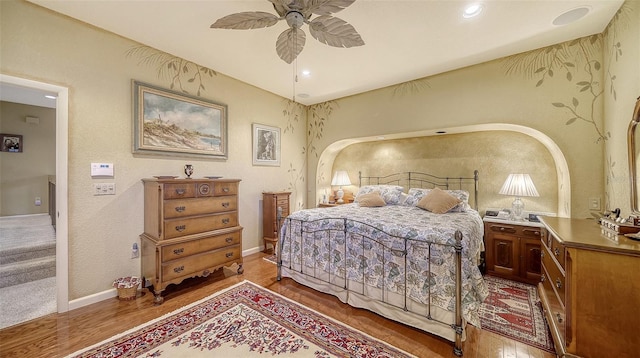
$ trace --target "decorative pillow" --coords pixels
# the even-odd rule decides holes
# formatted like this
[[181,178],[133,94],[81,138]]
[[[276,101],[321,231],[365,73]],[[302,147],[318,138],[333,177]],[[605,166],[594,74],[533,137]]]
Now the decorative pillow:
[[370,193],[364,194],[358,196],[358,202],[359,206],[364,207],[379,207],[386,206],[386,202],[384,200],[377,191],[375,191]]
[[424,209],[437,214],[442,214],[447,212],[455,207],[462,202],[458,199],[445,191],[438,188],[434,188],[418,202],[417,207]]
[[[462,190],[444,190],[444,191],[457,198],[462,202],[449,211],[452,212],[465,212],[469,207],[468,203],[469,195],[468,191]],[[403,205],[408,206],[417,206],[418,202],[433,189],[421,188],[410,188],[408,194],[408,196]]]
[[388,205],[399,205],[403,191],[403,186],[391,185],[368,185],[360,188],[356,197],[355,202],[359,202],[359,198],[361,195],[370,193],[376,191],[380,192],[380,195]]

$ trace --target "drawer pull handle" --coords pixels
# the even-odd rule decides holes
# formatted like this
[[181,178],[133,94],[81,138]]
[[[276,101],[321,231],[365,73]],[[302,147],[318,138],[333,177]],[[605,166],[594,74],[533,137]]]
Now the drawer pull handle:
[[223,220],[222,218],[222,223],[224,224],[228,224],[230,221],[230,219],[228,218],[224,218]]
[[204,270],[202,274],[203,277],[207,277],[209,276],[211,272],[208,270]]
[[559,278],[556,281],[556,287],[559,289],[563,288],[562,287],[562,283]]
[[560,252],[559,248],[556,247],[554,250],[555,255],[558,256],[559,256]]
[[227,193],[231,190],[227,187],[223,187],[225,188],[222,188],[222,191],[226,193]]
[[177,206],[179,207],[175,207],[175,211],[179,213],[183,212],[187,209],[186,208],[185,206]]
[[541,251],[541,258],[544,259],[545,255],[544,251]]
[[546,279],[545,274],[542,274],[541,277],[541,282],[544,282]]
[[178,266],[180,267],[176,267],[172,270],[176,273],[179,273],[183,271],[184,270],[184,266]]
[[538,236],[542,236],[541,235],[540,231],[534,231],[534,235]]
[[179,232],[181,232],[185,230],[186,230],[186,225],[179,225],[175,227],[175,230]]
[[228,243],[230,243],[234,240],[233,239],[232,237],[228,237],[224,240]]
[[500,231],[504,231],[506,229],[504,227],[500,227]]
[[180,248],[178,249],[174,249],[173,252],[175,255],[179,255],[183,253],[184,252],[184,248]]
[[230,252],[226,254],[226,257],[229,258],[233,256],[234,254],[231,252]]
[[230,204],[229,202],[225,202],[221,204],[223,206],[221,207],[227,208],[231,205]]
[[180,195],[184,195],[186,192],[187,191],[183,188],[177,188],[179,189],[175,189],[176,194]]
[[558,313],[556,313],[556,317],[558,322],[561,323],[562,323],[563,320],[560,314]]

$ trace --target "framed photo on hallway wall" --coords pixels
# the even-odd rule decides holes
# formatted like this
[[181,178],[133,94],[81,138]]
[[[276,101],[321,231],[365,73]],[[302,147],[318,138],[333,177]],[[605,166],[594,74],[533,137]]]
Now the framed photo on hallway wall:
[[2,152],[12,152],[17,153],[23,151],[23,146],[22,135],[8,134],[0,133],[0,143]]
[[227,159],[227,107],[202,98],[164,89],[137,81],[133,81],[134,127],[134,137],[133,150],[134,154],[146,154],[169,155],[187,157],[201,157]]
[[253,151],[252,149],[253,157],[253,165],[260,166],[280,166],[280,149],[281,145],[280,128],[253,123],[252,125],[253,133]]

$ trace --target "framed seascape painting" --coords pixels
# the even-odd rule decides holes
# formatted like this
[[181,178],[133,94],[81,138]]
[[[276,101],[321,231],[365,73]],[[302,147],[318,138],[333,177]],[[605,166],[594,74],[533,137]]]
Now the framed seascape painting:
[[253,123],[252,125],[253,133],[252,139],[253,137],[253,165],[262,166],[280,166],[280,128]]
[[17,153],[23,151],[22,135],[8,134],[4,134],[0,133],[0,139],[1,151],[6,152],[12,152]]
[[148,154],[226,159],[228,155],[227,130],[227,107],[198,97],[183,94],[136,81],[133,81],[134,126],[133,152],[137,154]]

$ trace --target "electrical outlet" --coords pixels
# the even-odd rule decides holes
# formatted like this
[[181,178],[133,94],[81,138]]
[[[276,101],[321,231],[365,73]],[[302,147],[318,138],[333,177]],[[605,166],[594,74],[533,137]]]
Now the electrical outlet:
[[600,197],[596,197],[592,198],[589,198],[589,210],[592,210],[597,211],[601,210],[601,202]]
[[35,206],[41,206],[42,202],[41,201],[41,197],[35,197]]
[[132,247],[132,251],[131,258],[134,259],[139,257],[139,253],[138,244],[136,243],[134,243]]

